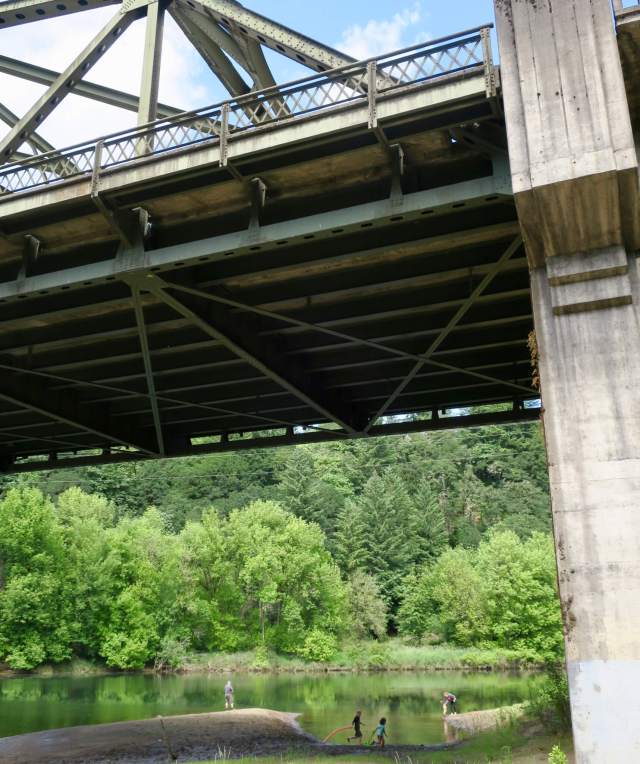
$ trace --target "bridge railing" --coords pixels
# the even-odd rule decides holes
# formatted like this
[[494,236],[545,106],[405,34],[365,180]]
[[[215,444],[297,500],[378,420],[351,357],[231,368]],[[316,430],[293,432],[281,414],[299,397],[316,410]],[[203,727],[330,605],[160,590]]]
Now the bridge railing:
[[495,95],[495,82],[490,37],[490,26],[486,26],[324,72],[286,84],[255,92],[202,109],[189,112],[68,148],[17,161],[0,168],[0,199],[15,193],[92,174],[97,177],[99,173],[124,164],[211,142],[220,143],[221,163],[225,165],[228,142],[236,135],[360,101],[369,104],[370,121],[374,120],[376,101],[401,89],[427,86],[443,77],[475,71],[484,71],[487,96]]

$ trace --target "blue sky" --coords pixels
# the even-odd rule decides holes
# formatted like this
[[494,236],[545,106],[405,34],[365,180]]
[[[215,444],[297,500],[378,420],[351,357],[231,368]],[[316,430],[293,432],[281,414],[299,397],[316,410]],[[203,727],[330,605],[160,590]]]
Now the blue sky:
[[[493,0],[391,0],[323,0],[322,4],[301,0],[243,0],[246,6],[359,58],[374,55],[493,21]],[[0,31],[0,53],[61,71],[116,11],[112,6]],[[160,93],[161,100],[184,109],[197,108],[222,100],[226,95],[197,54],[170,19],[166,26]],[[70,95],[43,124],[40,132],[56,146],[63,146],[133,126],[136,115]],[[86,79],[133,93],[139,88],[144,21],[137,21],[91,71]],[[44,92],[44,87],[0,74],[0,91],[3,103],[20,116]],[[306,75],[308,71],[275,54],[268,54],[277,79],[282,82]],[[0,122],[0,135],[7,129]]]

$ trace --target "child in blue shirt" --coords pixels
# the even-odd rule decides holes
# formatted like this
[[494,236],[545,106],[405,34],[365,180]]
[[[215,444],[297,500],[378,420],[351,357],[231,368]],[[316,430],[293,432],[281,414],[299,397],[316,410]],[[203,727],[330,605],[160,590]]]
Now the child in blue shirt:
[[376,744],[382,748],[385,746],[386,726],[386,718],[382,717],[380,720],[379,725],[375,728]]

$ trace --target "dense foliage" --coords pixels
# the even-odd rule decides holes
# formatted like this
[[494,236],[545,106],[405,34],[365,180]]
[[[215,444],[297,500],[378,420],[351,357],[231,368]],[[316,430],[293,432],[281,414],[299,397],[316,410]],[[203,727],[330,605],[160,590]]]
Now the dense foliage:
[[411,639],[504,648],[537,660],[557,658],[562,646],[549,518],[545,460],[538,429],[527,425],[486,429],[219,455],[168,462],[153,462],[30,475],[5,480],[0,510],[0,660],[20,670],[78,655],[123,668],[178,666],[187,651],[277,650],[312,660],[330,660],[341,642],[353,638],[382,638],[391,631]]

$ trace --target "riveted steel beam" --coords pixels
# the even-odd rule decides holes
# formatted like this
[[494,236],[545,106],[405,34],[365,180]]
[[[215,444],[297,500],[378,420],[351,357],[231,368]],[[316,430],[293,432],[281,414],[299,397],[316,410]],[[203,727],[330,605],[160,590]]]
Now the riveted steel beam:
[[140,95],[140,99],[138,111],[138,125],[143,125],[156,119],[158,115],[158,97],[165,11],[164,6],[159,0],[153,0],[147,7],[147,14]]
[[[229,0],[199,0],[195,5],[207,9],[215,20],[228,30],[237,25],[240,34],[257,42],[265,45],[297,62],[319,71],[336,68],[354,62],[353,58],[246,8],[237,2]],[[182,4],[184,0],[177,0]]]
[[[376,437],[497,425],[523,424],[538,422],[540,415],[540,409],[525,409],[519,408],[515,410],[481,414],[471,414],[460,416],[435,416],[430,419],[398,422],[374,427],[370,433],[370,437]],[[327,432],[308,431],[301,428],[297,431],[288,430],[284,435],[259,436],[251,438],[221,437],[215,442],[196,444],[171,453],[170,457],[181,457],[193,455],[283,447],[301,444],[328,443],[345,437],[339,431]],[[53,468],[68,468],[139,460],[144,457],[138,454],[123,452],[107,452],[100,455],[81,455],[63,460],[39,461],[23,461],[4,468],[7,472],[30,472],[47,470]]]
[[[51,151],[55,151],[55,147],[43,138],[35,131],[28,142],[35,150],[45,153]],[[12,128],[18,123],[20,118],[5,106],[0,103],[0,119],[11,128]]]
[[0,160],[8,161],[11,156],[24,142],[29,140],[36,128],[59,104],[67,95],[73,91],[77,83],[117,40],[130,24],[144,13],[144,8],[123,13],[119,12],[110,20],[72,63],[65,69],[48,89],[0,142]]
[[83,0],[83,2],[72,2],[56,0],[11,0],[0,3],[0,29],[7,28],[41,20],[63,16],[115,4],[119,4],[121,0]]
[[[300,328],[320,333],[356,344],[373,348],[399,357],[417,361],[449,371],[457,372],[487,382],[502,384],[521,393],[530,394],[535,391],[531,388],[460,367],[436,361],[429,357],[408,352],[378,341],[361,338],[339,330],[295,318],[256,306],[252,306],[232,299],[221,294],[207,292],[171,282],[165,282],[168,288],[213,301],[244,312],[252,313],[276,320]],[[466,300],[461,309],[466,305]]]
[[232,38],[220,29],[217,24],[203,16],[185,10],[184,6],[172,5],[170,9],[170,14],[201,56],[213,73],[232,96],[236,97],[250,92],[252,88],[235,68],[223,51],[217,38],[221,36],[225,36],[235,43]]
[[[199,262],[204,256],[212,262],[241,256],[257,245],[266,250],[282,240],[304,243],[308,237],[330,240],[334,235],[347,235],[352,227],[354,232],[364,225],[374,227],[385,224],[391,217],[395,220],[418,220],[424,214],[438,207],[475,199],[503,197],[511,198],[501,175],[403,195],[399,200],[384,200],[262,226],[256,231],[241,231],[145,252],[145,260],[147,268],[170,269],[178,262],[186,264]],[[11,282],[0,283],[0,299],[8,299],[82,286],[88,283],[100,283],[120,274],[118,264],[113,260],[106,260],[27,278],[21,285]]]
[[144,364],[147,387],[153,418],[158,448],[160,455],[165,456],[165,445],[160,412],[156,390],[153,371],[143,307],[140,297],[140,293],[138,288],[134,286],[132,289],[132,295],[142,355]]

